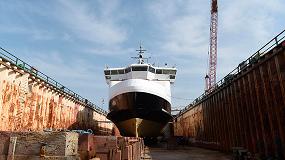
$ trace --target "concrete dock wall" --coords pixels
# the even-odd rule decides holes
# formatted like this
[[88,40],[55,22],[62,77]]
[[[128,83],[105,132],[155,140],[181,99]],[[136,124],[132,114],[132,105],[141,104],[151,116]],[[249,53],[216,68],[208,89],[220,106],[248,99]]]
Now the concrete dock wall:
[[51,85],[40,78],[16,65],[15,65],[0,57],[0,131],[40,131],[46,129],[92,129],[97,134],[109,134],[114,126],[110,123],[101,123],[107,120],[105,115],[87,106],[89,105],[83,102]]
[[188,137],[195,145],[230,152],[233,147],[241,147],[252,153],[260,155],[262,157],[278,157],[284,159],[285,149],[285,42],[283,42],[257,59],[251,58],[246,67],[240,66],[240,70],[222,83],[214,90],[210,93],[205,95],[197,102],[187,108],[176,117],[174,121],[174,131],[176,136]]

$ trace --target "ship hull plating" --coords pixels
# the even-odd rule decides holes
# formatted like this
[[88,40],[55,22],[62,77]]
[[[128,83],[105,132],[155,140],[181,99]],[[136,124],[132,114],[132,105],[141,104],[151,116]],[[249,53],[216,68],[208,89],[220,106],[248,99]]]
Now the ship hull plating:
[[126,92],[128,93],[123,93],[111,98],[109,104],[110,112],[107,117],[107,118],[114,122],[120,131],[121,135],[125,136],[148,137],[154,137],[160,135],[164,127],[168,122],[172,120],[172,117],[170,113],[170,103],[165,99],[153,94],[142,92]]

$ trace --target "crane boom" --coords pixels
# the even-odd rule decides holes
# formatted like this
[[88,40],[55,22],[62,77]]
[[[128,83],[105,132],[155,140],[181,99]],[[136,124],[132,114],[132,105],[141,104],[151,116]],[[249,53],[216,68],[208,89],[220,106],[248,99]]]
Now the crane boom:
[[211,7],[211,12],[210,31],[210,37],[209,56],[209,67],[208,72],[205,78],[206,82],[206,90],[212,90],[216,82],[216,77],[217,59],[217,38],[218,20],[218,7],[217,0],[212,0]]

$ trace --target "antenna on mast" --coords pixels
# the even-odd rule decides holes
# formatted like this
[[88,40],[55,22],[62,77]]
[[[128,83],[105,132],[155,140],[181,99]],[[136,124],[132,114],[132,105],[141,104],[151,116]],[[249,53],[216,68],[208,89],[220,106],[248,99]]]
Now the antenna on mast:
[[138,57],[132,57],[130,58],[138,59],[138,64],[144,64],[144,60],[147,60],[148,63],[148,59],[152,57],[145,58],[143,57],[143,53],[148,50],[143,49],[141,42],[140,41],[140,45],[139,49],[135,50],[138,51],[139,55],[138,53]]
[[143,54],[145,50],[146,51],[147,50],[143,49],[142,48],[142,42],[140,42],[140,47],[138,48],[141,48],[135,51],[139,51],[139,54]]

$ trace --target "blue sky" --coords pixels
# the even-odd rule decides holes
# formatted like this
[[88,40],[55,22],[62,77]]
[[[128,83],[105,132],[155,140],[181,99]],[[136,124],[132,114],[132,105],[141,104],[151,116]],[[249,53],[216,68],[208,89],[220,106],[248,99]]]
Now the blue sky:
[[[140,41],[147,50],[146,56],[151,56],[150,62],[162,65],[166,62],[170,65],[176,65],[178,70],[176,83],[172,87],[173,107],[185,106],[202,93],[204,89],[204,80],[207,64],[207,57],[209,37],[210,0],[104,0],[82,1],[69,0],[47,1],[42,0],[16,1],[0,1],[0,46],[4,48],[25,61],[98,105],[102,106],[102,98],[106,100],[103,109],[107,109],[108,87],[105,82],[103,72],[105,65],[112,67],[121,67],[134,62],[130,57],[136,55],[135,49],[137,49]],[[284,0],[224,0],[219,2],[218,57],[217,79],[219,80],[268,41],[280,32],[285,29],[285,5]]]

